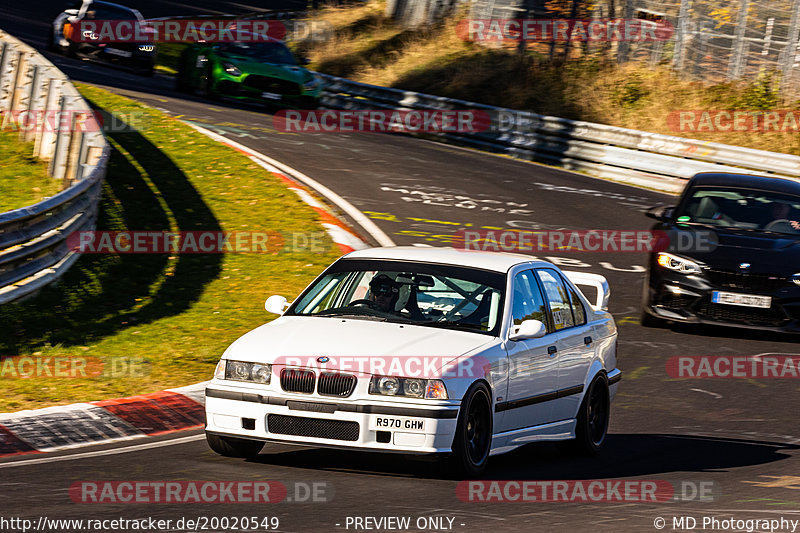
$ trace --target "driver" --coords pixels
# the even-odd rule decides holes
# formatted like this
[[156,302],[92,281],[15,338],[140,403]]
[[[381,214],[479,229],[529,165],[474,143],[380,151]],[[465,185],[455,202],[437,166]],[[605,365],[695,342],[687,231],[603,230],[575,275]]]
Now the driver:
[[[379,274],[370,281],[370,295],[369,299],[376,304],[376,308],[383,312],[393,313],[403,316],[403,313],[396,309],[400,294],[400,289],[402,284],[394,280],[386,274]],[[416,287],[412,284],[408,301],[403,307],[408,313],[409,317],[413,320],[426,320],[418,306],[416,292]]]
[[772,208],[772,221],[766,225],[768,226],[780,221],[785,221],[795,230],[800,230],[800,221],[794,220],[789,220],[791,209],[789,204],[781,202],[774,202]]
[[378,309],[384,312],[396,312],[395,307],[399,297],[400,284],[396,282],[386,274],[381,274],[374,277],[370,282],[370,300],[376,303]]

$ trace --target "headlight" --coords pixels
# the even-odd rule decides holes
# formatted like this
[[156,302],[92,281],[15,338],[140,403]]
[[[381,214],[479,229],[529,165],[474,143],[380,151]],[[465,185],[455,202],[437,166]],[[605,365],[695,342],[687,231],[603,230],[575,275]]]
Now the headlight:
[[796,274],[792,275],[791,280],[793,283],[799,286],[800,286],[800,273],[794,273]]
[[402,396],[415,398],[448,399],[446,388],[444,384],[441,380],[431,380],[411,378],[402,378],[382,376],[376,376],[371,379],[369,391],[370,394],[393,396]]
[[657,263],[662,267],[684,274],[696,274],[701,273],[701,269],[698,264],[690,260],[667,253],[662,252],[657,254]]
[[242,74],[241,70],[238,69],[235,65],[231,63],[225,62],[224,64],[223,62],[223,67],[226,73],[227,73],[234,76],[238,76]]
[[228,380],[269,384],[271,377],[271,365],[229,360],[221,360],[217,366],[215,373],[215,378]]
[[138,50],[142,52],[152,52],[156,49],[154,45],[138,45]]

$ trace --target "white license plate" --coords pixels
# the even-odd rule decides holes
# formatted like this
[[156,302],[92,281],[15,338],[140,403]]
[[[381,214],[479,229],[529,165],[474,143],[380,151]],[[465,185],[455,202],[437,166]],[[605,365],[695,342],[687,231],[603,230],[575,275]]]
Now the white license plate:
[[748,294],[734,293],[719,291],[712,291],[712,302],[720,304],[761,308],[771,308],[771,297],[752,295]]
[[262,97],[268,99],[281,99],[281,95],[276,93],[266,92],[262,92]]
[[107,54],[115,55],[116,56],[128,58],[132,57],[132,53],[128,51],[120,50],[113,48],[106,48],[105,50]]
[[383,416],[375,415],[370,418],[369,429],[379,431],[393,431],[414,432],[425,433],[425,420],[420,418],[389,416]]

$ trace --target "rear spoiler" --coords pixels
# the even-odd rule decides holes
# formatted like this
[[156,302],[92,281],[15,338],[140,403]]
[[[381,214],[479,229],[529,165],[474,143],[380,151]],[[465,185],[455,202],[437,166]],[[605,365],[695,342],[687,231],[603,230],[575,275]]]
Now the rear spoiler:
[[597,310],[607,311],[610,294],[610,288],[607,280],[604,276],[587,272],[571,271],[562,271],[565,276],[576,285],[590,286],[597,290],[596,300],[592,307]]

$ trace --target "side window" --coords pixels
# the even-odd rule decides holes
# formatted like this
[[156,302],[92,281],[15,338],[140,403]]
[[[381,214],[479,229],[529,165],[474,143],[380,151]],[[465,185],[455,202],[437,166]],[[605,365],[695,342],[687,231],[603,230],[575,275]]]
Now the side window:
[[547,324],[545,303],[538,285],[532,271],[524,271],[515,276],[513,285],[512,308],[512,319],[514,325],[520,325],[524,320],[535,319]]
[[572,304],[572,308],[575,325],[582,325],[586,323],[586,319],[585,312],[583,305],[580,299],[574,290],[570,286],[569,291]]
[[555,327],[558,330],[574,326],[575,322],[572,313],[570,299],[566,288],[561,278],[557,272],[549,269],[541,269],[536,271],[548,300]]

